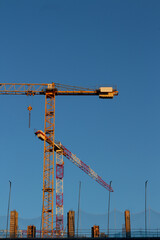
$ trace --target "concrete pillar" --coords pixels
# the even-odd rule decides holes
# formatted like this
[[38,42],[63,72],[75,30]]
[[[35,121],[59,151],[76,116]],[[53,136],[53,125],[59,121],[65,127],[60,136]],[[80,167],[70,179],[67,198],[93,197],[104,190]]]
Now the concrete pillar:
[[35,238],[36,236],[36,227],[33,225],[29,225],[31,226],[27,226],[27,238]]
[[14,210],[15,211],[11,211],[10,214],[10,238],[17,238],[18,230],[18,212]]
[[92,238],[96,238],[99,237],[99,226],[95,225],[92,227]]
[[68,237],[74,237],[75,235],[75,212],[73,211],[69,211],[67,214],[67,233]]
[[131,237],[131,233],[130,220],[130,212],[131,211],[127,210],[125,212],[125,226],[126,234],[126,238],[130,238]]

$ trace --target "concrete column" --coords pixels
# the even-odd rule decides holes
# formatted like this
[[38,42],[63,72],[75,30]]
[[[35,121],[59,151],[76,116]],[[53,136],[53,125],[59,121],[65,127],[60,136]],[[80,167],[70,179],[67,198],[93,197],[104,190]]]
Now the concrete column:
[[126,234],[126,238],[130,238],[131,237],[131,233],[130,220],[130,212],[131,211],[127,210],[125,212],[125,226]]

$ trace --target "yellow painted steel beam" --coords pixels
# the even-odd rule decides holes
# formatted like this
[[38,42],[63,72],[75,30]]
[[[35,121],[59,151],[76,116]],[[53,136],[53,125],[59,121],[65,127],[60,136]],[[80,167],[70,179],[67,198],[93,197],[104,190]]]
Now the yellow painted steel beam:
[[55,94],[56,95],[99,95],[100,98],[112,98],[116,95],[118,95],[118,91],[115,89],[114,89],[110,92],[101,92],[100,89],[102,88],[96,89],[83,88],[79,87],[66,85],[56,83],[46,84],[40,84],[20,83],[0,83],[0,95],[25,95],[29,96],[40,95],[46,95],[47,92],[51,92]]
[[53,193],[54,187],[54,151],[53,147],[54,143],[55,121],[55,94],[51,92],[52,93],[47,92],[45,98],[45,133],[49,141],[44,141],[44,154],[43,175],[43,200],[42,221],[42,237],[53,237],[53,211],[54,191]]

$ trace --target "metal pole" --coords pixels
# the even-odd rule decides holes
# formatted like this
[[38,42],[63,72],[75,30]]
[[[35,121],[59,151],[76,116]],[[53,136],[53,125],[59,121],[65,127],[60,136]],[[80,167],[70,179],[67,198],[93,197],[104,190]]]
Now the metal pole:
[[[109,195],[108,208],[108,237],[109,235],[109,223],[110,209],[110,192],[109,190]],[[111,182],[110,180],[110,188],[111,186],[112,180]]]
[[42,218],[43,206],[43,200],[42,202],[42,209],[41,216],[40,229],[40,239],[42,235]]
[[116,233],[116,209],[114,207],[114,219],[115,231],[115,235]]
[[148,226],[149,224],[148,229],[150,233],[150,205],[149,207],[149,222]]
[[9,193],[8,207],[7,217],[7,221],[6,234],[6,239],[7,237],[8,231],[8,227],[9,213],[10,205],[11,191],[11,181],[9,181],[10,186]]
[[77,236],[78,238],[78,233],[79,223],[79,219],[80,205],[80,198],[81,184],[81,180],[79,183],[79,196],[78,205],[78,209],[77,222]]
[[145,181],[145,236],[147,233],[147,185],[148,181],[149,180]]

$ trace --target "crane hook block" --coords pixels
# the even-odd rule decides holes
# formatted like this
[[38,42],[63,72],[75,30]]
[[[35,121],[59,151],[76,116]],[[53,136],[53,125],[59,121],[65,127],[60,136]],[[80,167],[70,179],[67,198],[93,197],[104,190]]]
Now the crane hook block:
[[30,106],[27,108],[30,112],[32,109],[32,107]]

